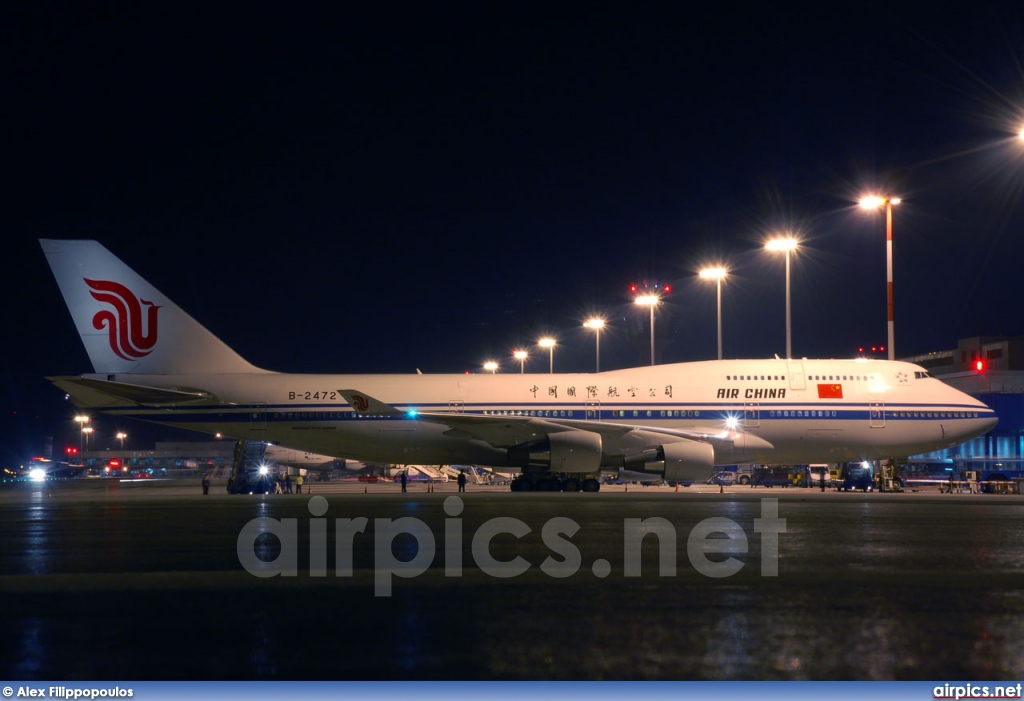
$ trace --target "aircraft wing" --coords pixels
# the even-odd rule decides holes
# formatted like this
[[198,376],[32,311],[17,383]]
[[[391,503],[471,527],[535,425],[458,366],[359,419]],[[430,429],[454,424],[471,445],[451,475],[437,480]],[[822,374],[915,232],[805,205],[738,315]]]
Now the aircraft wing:
[[444,434],[454,437],[469,439],[478,439],[496,447],[506,448],[541,438],[546,435],[575,429],[552,420],[537,417],[489,416],[454,413],[416,413],[415,419],[440,424],[450,427]]
[[58,376],[46,378],[73,398],[77,406],[95,408],[130,405],[147,406],[176,406],[186,404],[212,403],[217,401],[215,395],[196,389],[180,388],[174,389],[158,388],[119,382],[71,376]]
[[708,443],[716,447],[735,444],[741,438],[748,449],[766,450],[773,448],[772,444],[753,434],[724,430],[716,432],[704,430],[655,427],[645,425],[586,420],[525,416],[495,416],[457,413],[405,412],[356,390],[338,390],[341,395],[361,413],[395,416],[407,416],[412,419],[440,424],[450,427],[446,435],[470,439],[478,439],[496,447],[507,448],[537,439],[549,434],[570,431],[585,431],[600,434],[605,444],[612,444],[634,432],[664,436],[668,442],[683,441],[698,441]]
[[352,407],[361,414],[384,416],[403,417],[447,425],[450,429],[446,435],[468,439],[479,439],[497,447],[507,447],[529,441],[552,432],[571,430],[540,418],[471,415],[455,413],[436,413],[412,411],[403,411],[357,390],[341,389],[339,392]]
[[731,445],[741,438],[748,449],[766,450],[773,448],[772,444],[752,434],[725,430],[714,432],[703,430],[655,427],[644,425],[615,423],[606,421],[545,418],[521,416],[486,416],[451,413],[417,413],[415,419],[446,425],[452,429],[447,434],[481,439],[497,447],[509,447],[553,433],[568,431],[586,431],[599,434],[607,446],[635,432],[664,436],[667,442],[684,440],[706,442],[716,447]]

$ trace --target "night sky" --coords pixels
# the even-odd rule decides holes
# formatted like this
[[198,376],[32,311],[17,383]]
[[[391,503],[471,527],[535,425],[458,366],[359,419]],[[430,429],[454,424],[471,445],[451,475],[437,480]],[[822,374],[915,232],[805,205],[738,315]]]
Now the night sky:
[[547,371],[547,354],[534,346],[541,334],[556,335],[555,371],[593,371],[594,339],[580,324],[594,311],[609,319],[601,344],[603,370],[648,362],[647,337],[627,285],[648,279],[675,287],[656,321],[663,363],[715,358],[715,285],[694,278],[700,266],[724,262],[732,273],[723,290],[725,357],[768,357],[785,352],[784,258],[761,250],[770,233],[792,231],[804,242],[792,268],[794,356],[850,357],[860,346],[885,343],[885,216],[855,207],[860,196],[874,190],[905,198],[894,214],[897,356],[952,348],[962,336],[1024,334],[1020,285],[1024,168],[1024,5],[1017,3],[823,3],[792,9],[777,3],[572,4],[564,3],[297,3],[226,5],[35,2],[6,3],[0,18],[4,185],[3,213],[0,465],[15,465],[74,434],[73,410],[43,376],[92,371],[36,239],[95,237],[251,362],[269,369],[298,372],[478,372],[486,359],[518,372],[510,351],[520,345],[534,351],[527,370]]

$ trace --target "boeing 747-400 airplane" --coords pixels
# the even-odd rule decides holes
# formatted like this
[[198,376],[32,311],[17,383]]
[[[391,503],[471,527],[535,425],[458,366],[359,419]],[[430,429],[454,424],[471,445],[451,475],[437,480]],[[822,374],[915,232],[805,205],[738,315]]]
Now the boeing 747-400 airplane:
[[513,489],[598,490],[601,470],[641,472],[679,481],[707,481],[716,465],[747,463],[802,464],[882,459],[944,449],[985,433],[998,422],[994,412],[983,403],[934,379],[920,366],[898,361],[777,359],[705,361],[631,368],[591,374],[503,374],[314,375],[271,372],[251,365],[96,241],[42,240],[42,246],[92,362],[95,373],[49,378],[80,407],[132,418],[366,462],[408,464],[475,464],[523,470]]

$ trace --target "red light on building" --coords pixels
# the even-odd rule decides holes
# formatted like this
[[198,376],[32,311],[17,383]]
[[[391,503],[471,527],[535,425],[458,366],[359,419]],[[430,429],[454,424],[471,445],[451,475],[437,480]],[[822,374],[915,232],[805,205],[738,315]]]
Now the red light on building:
[[975,368],[977,372],[983,372],[985,369],[985,365],[984,360],[979,358],[975,362]]
[[108,463],[110,467],[115,468],[119,467],[121,465],[121,461],[118,459],[110,459]]

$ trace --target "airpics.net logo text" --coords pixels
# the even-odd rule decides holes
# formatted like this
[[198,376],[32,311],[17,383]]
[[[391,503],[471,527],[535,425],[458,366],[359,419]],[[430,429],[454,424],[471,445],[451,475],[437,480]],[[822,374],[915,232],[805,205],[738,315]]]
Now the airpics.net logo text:
[[[368,517],[334,518],[334,576],[353,577],[354,546],[357,537],[372,537],[374,589],[375,597],[391,596],[394,577],[410,579],[425,573],[435,561],[437,542],[432,529],[423,521],[414,517],[374,518],[372,534],[367,533]],[[534,566],[520,555],[503,561],[493,557],[491,543],[498,536],[522,539],[534,530],[519,518],[500,516],[485,521],[470,534],[464,532],[462,515],[465,503],[455,495],[444,500],[443,561],[445,577],[462,577],[465,538],[470,538],[470,553],[477,569],[487,575],[504,580],[525,574]],[[260,517],[245,523],[236,540],[238,561],[248,573],[258,577],[297,577],[299,558],[299,519]],[[746,564],[737,557],[749,553],[749,536],[739,524],[729,518],[713,517],[698,522],[685,537],[686,556],[695,571],[710,578],[726,578],[739,572]],[[664,517],[623,518],[623,577],[641,577],[642,546],[647,537],[653,535],[657,544],[659,577],[676,577],[678,536],[675,526]],[[583,555],[572,539],[581,528],[572,518],[555,517],[546,521],[540,529],[541,540],[551,552],[538,566],[540,571],[556,580],[573,576],[583,568]],[[786,532],[786,520],[778,517],[778,499],[762,498],[760,517],[753,519],[753,532],[760,540],[760,576],[778,577],[779,535]],[[320,495],[308,500],[308,556],[310,577],[328,577],[328,501]],[[410,537],[416,542],[415,554],[405,561],[395,556],[393,545],[400,536]],[[268,537],[276,538],[280,546],[272,560],[257,555],[259,541]],[[590,567],[594,577],[605,578],[613,572],[610,561],[597,558]]]
[[1009,698],[1022,698],[1022,683],[999,685],[979,685],[975,684],[953,685],[947,683],[933,688],[933,698],[940,699],[956,699]]

